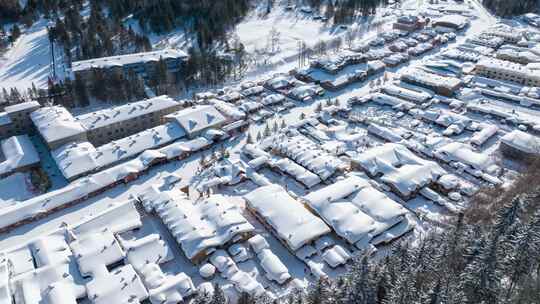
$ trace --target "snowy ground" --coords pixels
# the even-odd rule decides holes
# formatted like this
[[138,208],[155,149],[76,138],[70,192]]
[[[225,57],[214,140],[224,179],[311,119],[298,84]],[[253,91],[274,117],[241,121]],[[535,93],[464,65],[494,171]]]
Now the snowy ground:
[[[38,88],[47,88],[47,82],[48,78],[51,74],[50,68],[51,58],[51,49],[48,37],[47,27],[48,21],[44,19],[40,19],[29,28],[23,30],[22,34],[13,45],[0,59],[0,87],[5,87],[7,88],[16,87],[19,91],[24,92],[34,84]],[[54,50],[58,60],[57,73],[61,79],[64,72],[61,57],[61,50]]]

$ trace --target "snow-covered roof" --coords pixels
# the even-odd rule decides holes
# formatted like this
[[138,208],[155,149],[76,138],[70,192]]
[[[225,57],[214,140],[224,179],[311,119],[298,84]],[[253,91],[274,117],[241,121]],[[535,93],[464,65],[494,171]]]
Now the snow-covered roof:
[[412,108],[415,107],[415,104],[403,99],[385,94],[381,93],[375,93],[370,96],[372,101],[382,105],[387,105],[393,107],[401,107],[407,110]]
[[29,245],[33,253],[35,263],[38,268],[65,263],[69,263],[72,252],[66,241],[64,230],[59,230],[47,235],[40,237]]
[[50,107],[43,107],[31,113],[31,118],[38,131],[47,143],[49,143],[83,134],[87,131],[80,122],[65,108],[61,106],[52,106]]
[[323,254],[322,256],[324,261],[329,265],[334,268],[340,265],[346,264],[346,263],[350,258],[351,260],[351,254],[347,250],[342,247],[338,245],[336,245],[331,248],[326,250]]
[[437,180],[439,177],[447,172],[434,162],[423,159],[417,156],[404,145],[391,143],[369,149],[357,157],[353,158],[353,162],[359,165],[371,175],[382,174],[382,181],[392,186],[401,196],[406,197],[423,187]]
[[347,240],[349,243],[354,244],[365,239],[371,239],[370,233],[375,230],[375,221],[370,217],[349,201],[342,199],[359,190],[363,186],[369,186],[366,181],[358,177],[353,176],[317,191],[312,192],[304,198],[312,209],[324,219],[326,223],[330,225],[338,235]]
[[125,138],[111,142],[96,148],[89,142],[76,142],[67,144],[51,151],[52,156],[61,172],[67,180],[77,177],[95,170],[99,168],[104,168],[128,159],[149,149],[154,149],[181,138],[185,135],[184,131],[177,123],[166,123],[166,124],[151,128]]
[[536,80],[540,80],[540,72],[537,70],[530,70],[527,66],[516,63],[510,61],[498,59],[490,57],[483,57],[476,65],[476,69],[482,68],[487,70],[496,71],[500,73],[507,74],[516,75],[522,78],[528,78]]
[[476,144],[474,145],[480,146],[486,142],[486,141],[497,133],[499,129],[496,125],[484,123],[482,126],[480,131],[474,133],[470,139],[471,143]]
[[540,57],[532,52],[528,49],[524,48],[512,47],[501,47],[496,54],[497,58],[504,60],[505,59],[515,61],[522,61],[525,63],[536,63],[540,62]]
[[190,135],[203,130],[219,126],[225,122],[226,122],[226,118],[213,106],[209,105],[199,105],[190,107],[168,115],[167,118],[171,120],[176,121],[184,129],[186,133]]
[[86,284],[87,295],[89,299],[92,299],[92,303],[97,304],[124,303],[137,303],[147,298],[148,296],[146,289],[139,276],[132,266],[128,264],[129,265],[122,266],[110,272],[105,269],[99,276],[94,278]]
[[287,268],[279,258],[279,257],[274,254],[270,249],[263,249],[257,253],[257,257],[262,268],[264,269],[266,277],[271,280],[278,282],[279,284],[283,284],[286,281],[291,278],[291,276]]
[[540,154],[540,138],[537,137],[519,130],[514,130],[501,138],[501,142],[511,147],[526,153],[533,154]]
[[74,142],[62,146],[51,151],[51,154],[62,174],[68,180],[88,172],[95,170],[98,166],[97,160],[95,159],[96,149],[90,142]]
[[106,228],[95,232],[87,233],[69,244],[77,261],[78,267],[82,275],[98,276],[101,275],[103,268],[124,259],[125,253],[113,234],[109,229]]
[[430,99],[432,95],[424,91],[415,91],[407,88],[394,85],[390,84],[383,87],[383,91],[387,93],[401,98],[420,103],[424,102]]
[[278,75],[278,76],[270,78],[270,79],[266,81],[266,85],[273,89],[282,89],[289,86],[291,83],[291,78],[287,76],[283,75]]
[[235,120],[244,119],[246,115],[244,112],[235,106],[231,104],[221,100],[217,99],[210,99],[208,102],[213,106],[222,114],[226,117]]
[[254,227],[246,220],[238,209],[234,205],[230,204],[224,196],[220,195],[215,195],[196,203],[191,201],[180,191],[171,191],[163,192],[155,187],[151,187],[138,196],[147,210],[154,210],[162,220],[180,245],[186,256],[190,259],[196,258],[200,253],[205,253],[210,249],[220,246],[233,239],[238,235],[253,231]]
[[73,62],[71,70],[74,72],[82,71],[94,68],[107,68],[127,65],[139,63],[156,62],[161,59],[180,58],[187,58],[188,55],[183,51],[175,49],[165,49],[156,51],[114,56],[97,58],[86,60]]
[[4,107],[4,111],[7,113],[12,113],[39,108],[41,105],[36,101],[27,101],[29,102],[25,102],[12,105]]
[[305,137],[300,135],[292,137],[281,135],[272,140],[272,146],[302,166],[316,174],[323,180],[325,180],[334,174],[334,173],[342,164],[341,160],[322,149],[313,142]]
[[433,23],[435,25],[451,25],[456,28],[462,28],[466,26],[469,22],[468,18],[464,16],[456,14],[448,14],[434,20]]
[[359,248],[363,248],[372,238],[401,220],[401,216],[406,213],[406,210],[383,193],[373,188],[367,179],[355,175],[351,175],[346,178],[326,187],[322,188],[303,197],[310,207],[322,217],[328,224],[332,226],[337,234]]
[[253,210],[271,226],[278,235],[278,237],[286,243],[291,250],[295,251],[304,245],[330,232],[330,228],[320,219],[307,210],[302,204],[292,197],[279,185],[272,184],[272,185],[261,187],[251,192],[244,196],[249,207]]
[[0,164],[0,175],[8,174],[18,169],[39,163],[40,162],[40,158],[35,148],[30,139],[27,135],[23,135],[19,136],[13,136],[1,141],[0,145],[4,159]]
[[310,188],[320,183],[321,181],[320,177],[314,173],[306,169],[300,165],[292,161],[287,158],[280,158],[274,157],[270,162],[271,168],[277,168],[281,171],[286,173],[290,175],[307,187]]
[[150,234],[142,238],[134,240],[122,240],[121,243],[122,247],[126,250],[127,261],[137,270],[141,269],[146,265],[150,263],[161,264],[171,260],[174,258],[171,250],[165,242],[161,238],[159,234]]
[[86,291],[82,278],[71,271],[75,265],[71,262],[69,263],[62,263],[39,268],[34,271],[25,273],[15,278],[12,277],[12,284],[17,287],[17,295],[26,303],[76,303],[76,299],[85,297]]
[[457,161],[470,166],[478,170],[483,170],[494,164],[491,158],[488,154],[475,152],[469,145],[458,142],[452,142],[436,149],[433,155],[435,155],[446,161]]
[[450,90],[453,90],[461,85],[463,83],[460,79],[452,77],[447,77],[427,72],[423,70],[416,68],[409,68],[401,74],[401,79],[411,81],[433,87],[443,87]]
[[96,129],[145,115],[167,109],[172,109],[177,108],[182,104],[166,96],[159,96],[157,97],[143,100],[97,111],[75,117],[75,118],[86,130]]
[[146,264],[142,271],[144,277],[147,282],[147,286],[151,286],[155,288],[149,288],[149,299],[152,304],[174,304],[183,302],[185,298],[186,298],[193,294],[197,291],[190,277],[184,273],[180,273],[173,276],[171,275],[164,275],[160,268],[155,264]]
[[284,96],[280,94],[270,94],[262,99],[261,102],[262,104],[266,105],[270,105],[280,103],[284,101],[285,101],[285,96]]

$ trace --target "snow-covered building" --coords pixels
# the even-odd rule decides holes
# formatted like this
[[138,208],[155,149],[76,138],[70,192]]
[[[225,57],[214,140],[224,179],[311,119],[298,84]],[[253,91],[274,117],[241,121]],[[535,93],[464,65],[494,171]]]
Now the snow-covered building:
[[290,251],[295,252],[303,246],[312,242],[324,235],[330,232],[330,228],[319,218],[306,209],[303,204],[289,195],[286,190],[280,186],[275,184],[261,187],[251,192],[244,196],[247,203],[247,208],[279,238],[286,246]]
[[401,74],[401,80],[407,82],[425,87],[433,90],[438,94],[446,96],[452,96],[463,84],[461,80],[457,78],[438,75],[437,74],[429,73],[423,70],[419,69],[412,68],[405,71]]
[[52,106],[50,107],[43,107],[31,113],[31,118],[34,125],[44,141],[51,150],[59,147],[65,144],[78,141],[87,141],[86,130],[78,120],[65,108],[61,106]]
[[451,28],[455,30],[461,30],[465,28],[465,27],[469,25],[469,20],[467,17],[460,15],[454,14],[450,14],[452,15],[445,15],[439,18],[438,18],[432,22],[432,26],[436,27],[440,26],[441,27]]
[[481,146],[497,133],[499,129],[496,125],[484,123],[481,124],[481,129],[473,134],[470,140],[472,144],[478,147]]
[[496,166],[493,159],[487,154],[474,151],[471,146],[458,142],[452,142],[435,149],[433,153],[434,157],[446,162],[457,162],[465,165],[469,167],[468,170],[472,175],[478,176],[485,172],[494,170]]
[[540,56],[534,53],[528,48],[522,48],[514,46],[504,46],[499,49],[496,53],[496,58],[499,59],[513,62],[525,65],[531,63],[536,63],[540,62]]
[[153,185],[138,196],[147,212],[155,212],[161,219],[181,247],[185,255],[194,263],[200,262],[218,248],[228,243],[233,243],[249,238],[254,230],[253,226],[246,220],[237,207],[228,202],[224,196],[214,195],[197,202],[190,201],[185,194],[177,190],[163,192]]
[[[325,222],[333,228],[336,234],[359,249],[365,249],[381,234],[406,220],[407,210],[371,185],[367,179],[355,175],[351,175],[330,185],[313,192],[303,197],[302,200],[306,202],[308,207],[323,218]],[[405,228],[393,237],[397,238],[409,230],[410,226],[406,223]]]
[[496,26],[483,32],[483,34],[488,36],[495,37],[503,39],[505,43],[511,43],[516,44],[523,38],[523,34],[521,30],[517,29],[514,27],[502,24]]
[[55,149],[68,143],[88,141],[97,146],[134,134],[143,130],[157,126],[163,123],[163,117],[181,108],[183,104],[165,96],[157,97],[85,114],[75,117],[65,108],[60,106],[44,107],[30,114],[37,131],[51,150]]
[[514,130],[501,138],[500,144],[500,148],[503,154],[510,157],[518,159],[524,159],[530,157],[536,157],[540,155],[540,138],[537,137],[519,130]]
[[147,263],[138,270],[141,274],[146,287],[148,287],[149,299],[150,303],[155,304],[174,304],[183,302],[192,295],[196,293],[197,291],[190,277],[183,272],[175,275],[166,275],[156,263]]
[[177,111],[182,107],[182,103],[178,102],[167,96],[161,96],[153,98],[139,101],[78,116],[75,118],[83,127],[86,131],[88,140],[97,147],[115,140],[129,136],[141,131],[158,126],[163,123],[166,115]]
[[206,130],[220,128],[228,121],[213,105],[197,105],[179,111],[166,116],[167,121],[173,121],[179,124],[184,130],[188,137],[193,138],[200,135],[206,131]]
[[290,76],[284,75],[277,75],[273,77],[272,77],[266,81],[264,85],[268,88],[272,90],[281,90],[289,88],[293,86],[294,86],[294,81]]
[[314,68],[320,68],[331,74],[336,74],[348,65],[360,63],[366,61],[365,55],[357,52],[345,50],[336,55],[320,57],[315,59],[311,61],[310,66]]
[[106,168],[127,160],[134,157],[147,150],[159,148],[185,136],[184,130],[177,123],[167,123],[162,125],[146,130],[118,140],[112,141],[97,148],[89,142],[75,142],[64,145],[51,151],[51,154],[61,172],[66,179],[71,181],[77,178],[97,170]]
[[385,93],[420,104],[425,102],[432,98],[431,94],[424,91],[417,91],[407,88],[391,84],[389,85],[385,85],[382,89]]
[[289,97],[290,97],[296,100],[304,102],[308,102],[310,101],[314,98],[318,96],[322,96],[324,93],[324,89],[317,85],[307,84],[308,85],[304,85],[293,88],[289,93]]
[[178,72],[182,67],[183,63],[187,60],[188,56],[185,52],[175,49],[164,49],[156,51],[131,54],[97,58],[86,60],[73,62],[71,69],[74,76],[79,78],[84,81],[88,81],[92,79],[94,70],[98,69],[121,74],[126,75],[131,72],[147,77],[157,71],[158,64],[162,59],[165,63],[169,72]]
[[475,67],[476,74],[490,78],[518,83],[523,85],[536,87],[540,86],[540,74],[538,71],[529,69],[527,66],[504,60],[489,58],[486,57],[478,62]]
[[380,176],[382,182],[391,187],[394,192],[404,199],[409,199],[423,188],[432,184],[438,180],[438,178],[446,173],[437,163],[418,157],[405,146],[400,144],[389,143],[372,148],[352,159],[353,166],[357,166],[366,172],[369,176]]
[[30,118],[30,113],[36,110],[41,107],[39,103],[35,101],[31,101],[12,105],[6,106],[0,114],[0,140],[11,136],[28,134],[33,132],[33,126],[32,121]]
[[426,23],[426,21],[422,18],[418,16],[414,15],[403,15],[405,16],[398,17],[397,21],[393,24],[393,28],[399,30],[407,31],[408,32],[412,32],[420,29],[424,27]]
[[22,172],[40,164],[40,158],[35,148],[30,139],[27,135],[22,135],[20,136],[14,136],[0,141],[0,179],[15,172]]

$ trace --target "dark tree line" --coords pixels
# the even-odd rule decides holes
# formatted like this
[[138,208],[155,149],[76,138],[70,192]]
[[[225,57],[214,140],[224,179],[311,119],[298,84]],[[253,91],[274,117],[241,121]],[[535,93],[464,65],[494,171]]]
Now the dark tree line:
[[325,17],[332,20],[336,24],[349,23],[353,21],[356,16],[367,16],[375,14],[378,7],[385,5],[388,5],[388,0],[336,0],[338,1],[330,0],[329,1],[323,0],[307,0],[306,3],[316,11],[319,12],[324,8],[323,10]]
[[489,9],[498,15],[503,16],[509,16],[522,14],[537,11],[540,6],[540,0],[521,0],[517,1],[495,0],[482,0],[483,4]]
[[126,28],[119,19],[111,18],[103,13],[104,9],[103,5],[94,0],[90,2],[90,16],[85,21],[80,14],[81,7],[74,5],[65,8],[63,14],[65,18],[57,18],[54,27],[50,28],[51,38],[63,45],[65,49],[65,53],[73,60],[85,59],[115,55],[125,53],[131,53],[151,50],[151,44],[147,37],[134,32],[131,27]]
[[219,1],[207,0],[191,1],[193,0],[162,0],[158,1],[136,0],[96,0],[110,9],[111,14],[115,20],[124,18],[131,14],[139,23],[141,27],[149,31],[160,33],[168,32],[178,27],[182,27],[188,31],[196,34],[200,47],[204,48],[211,45],[217,41],[223,41],[226,37],[227,30],[231,28],[248,12],[250,0],[223,0]]

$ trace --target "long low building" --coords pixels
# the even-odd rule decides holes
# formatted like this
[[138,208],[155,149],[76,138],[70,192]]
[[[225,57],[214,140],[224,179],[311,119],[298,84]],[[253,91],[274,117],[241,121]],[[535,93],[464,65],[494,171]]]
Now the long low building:
[[173,49],[165,49],[156,51],[106,57],[97,58],[86,60],[73,62],[71,69],[74,77],[87,81],[92,79],[94,70],[99,69],[109,71],[115,73],[126,74],[133,72],[146,78],[157,70],[158,64],[162,59],[165,63],[169,72],[178,72],[182,67],[183,63],[187,60],[188,56],[184,51]]
[[153,186],[138,196],[147,211],[156,213],[167,227],[182,249],[187,258],[196,263],[200,262],[218,248],[228,243],[247,239],[252,235],[254,228],[245,218],[237,207],[233,205],[222,195],[214,195],[201,201],[193,202],[187,198],[185,194],[178,190],[173,190],[164,192]]
[[446,96],[451,96],[464,84],[460,79],[452,77],[448,77],[426,72],[419,69],[413,68],[405,71],[401,74],[401,80],[407,82],[425,87],[434,90],[438,94]]
[[99,146],[110,142],[162,124],[166,115],[179,110],[184,104],[165,96],[157,97],[85,114],[78,116],[74,116],[65,108],[61,106],[53,106],[40,108],[30,114],[34,125],[49,149],[53,150],[65,144],[88,141],[94,145]]
[[166,124],[155,127],[109,143],[96,148],[91,142],[75,142],[64,145],[51,151],[51,154],[61,172],[66,179],[71,181],[99,169],[103,169],[127,160],[134,157],[143,152],[150,149],[156,149],[184,137],[186,132],[178,125],[174,123],[166,123]]
[[83,127],[86,131],[88,140],[97,147],[110,142],[162,124],[165,116],[181,109],[184,104],[166,96],[157,97],[106,109],[78,116],[75,118]]
[[271,230],[293,253],[305,245],[309,244],[331,231],[329,227],[319,218],[305,208],[303,204],[289,195],[281,186],[274,184],[261,187],[251,192],[244,196],[249,210],[253,213],[264,223],[268,226]]
[[524,65],[509,61],[492,58],[484,58],[475,65],[475,74],[489,78],[513,82],[523,85],[535,87],[540,86],[540,74],[537,70],[533,70]]

